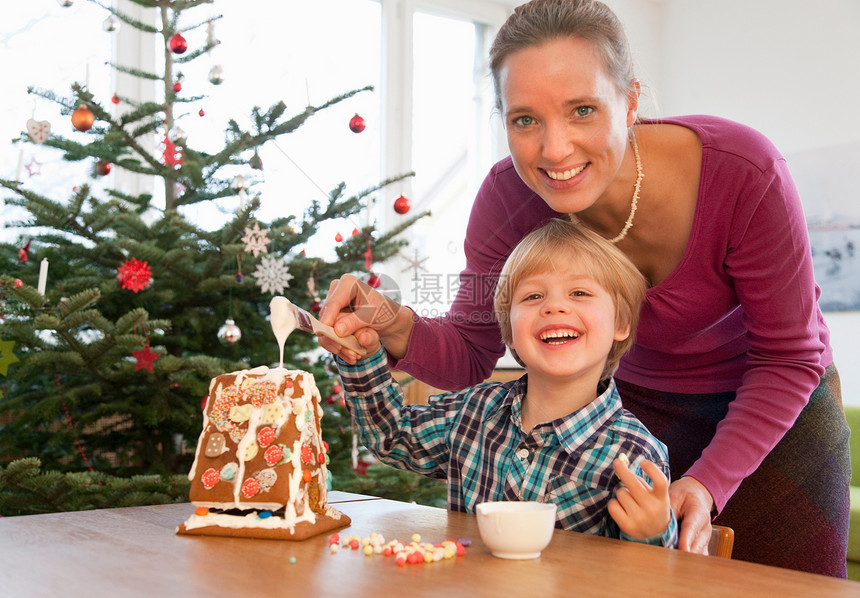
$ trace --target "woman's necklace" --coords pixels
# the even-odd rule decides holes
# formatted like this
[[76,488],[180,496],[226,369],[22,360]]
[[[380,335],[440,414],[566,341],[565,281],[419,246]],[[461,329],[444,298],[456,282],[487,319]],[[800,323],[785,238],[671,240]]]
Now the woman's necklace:
[[631,202],[631,210],[622,230],[617,236],[609,241],[614,244],[625,238],[629,230],[632,226],[636,211],[637,210],[641,184],[644,174],[641,162],[638,146],[634,132],[631,129],[631,142],[635,159],[637,173],[637,177]]

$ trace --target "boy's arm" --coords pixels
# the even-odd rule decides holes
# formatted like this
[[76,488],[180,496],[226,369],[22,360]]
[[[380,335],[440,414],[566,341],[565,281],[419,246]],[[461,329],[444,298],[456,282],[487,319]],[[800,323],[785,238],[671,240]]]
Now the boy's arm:
[[435,478],[443,478],[447,476],[449,454],[447,443],[447,424],[444,414],[425,405],[404,405],[404,396],[400,387],[391,375],[384,350],[380,350],[352,365],[337,356],[336,361],[343,384],[347,408],[358,429],[362,444],[384,463]]

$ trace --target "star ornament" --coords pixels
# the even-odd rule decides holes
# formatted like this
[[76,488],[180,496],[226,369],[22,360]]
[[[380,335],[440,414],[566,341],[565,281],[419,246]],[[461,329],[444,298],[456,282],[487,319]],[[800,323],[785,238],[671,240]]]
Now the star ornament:
[[5,341],[0,338],[0,374],[6,376],[7,374],[8,366],[19,361],[12,351],[14,345],[14,341]]
[[126,260],[118,269],[118,273],[117,278],[121,284],[121,288],[131,290],[136,293],[145,288],[151,284],[151,271],[146,261],[141,261],[134,258],[129,259],[131,260]]
[[245,227],[245,234],[241,239],[245,245],[244,252],[252,253],[255,258],[261,253],[267,253],[267,246],[270,241],[265,230],[261,230],[258,223],[255,223],[253,228]]
[[147,341],[142,349],[137,351],[133,351],[132,355],[136,358],[136,362],[134,368],[135,371],[142,369],[144,369],[153,374],[153,364],[160,356],[160,355],[151,351],[149,342]]

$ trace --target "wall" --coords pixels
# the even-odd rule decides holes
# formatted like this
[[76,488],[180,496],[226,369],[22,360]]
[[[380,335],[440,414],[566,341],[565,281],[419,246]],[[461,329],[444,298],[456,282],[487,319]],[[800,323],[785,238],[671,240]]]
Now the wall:
[[[860,120],[855,109],[860,88],[857,66],[860,62],[860,1],[848,0],[706,0],[606,0],[625,24],[637,59],[637,66],[647,97],[645,116],[702,113],[719,115],[749,124],[766,134],[783,152],[794,174],[808,219],[833,210],[820,204],[831,194],[841,194],[842,210],[848,209],[853,224],[860,224],[860,202],[856,201],[856,173],[860,168]],[[860,312],[825,312],[843,385],[843,402],[860,406],[860,349],[856,340],[860,331]],[[814,162],[814,172],[810,172],[809,156],[831,156]]]

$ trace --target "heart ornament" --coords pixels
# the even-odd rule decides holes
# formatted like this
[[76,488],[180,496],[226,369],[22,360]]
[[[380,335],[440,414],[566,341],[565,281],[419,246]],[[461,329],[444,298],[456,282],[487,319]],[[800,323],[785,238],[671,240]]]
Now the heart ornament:
[[29,137],[37,144],[43,144],[50,134],[51,125],[49,121],[37,121],[31,118],[27,122],[27,129]]

